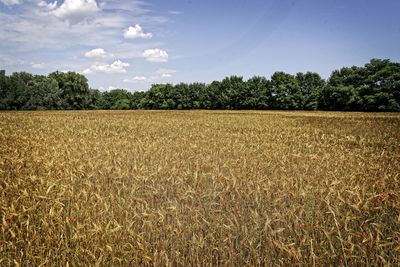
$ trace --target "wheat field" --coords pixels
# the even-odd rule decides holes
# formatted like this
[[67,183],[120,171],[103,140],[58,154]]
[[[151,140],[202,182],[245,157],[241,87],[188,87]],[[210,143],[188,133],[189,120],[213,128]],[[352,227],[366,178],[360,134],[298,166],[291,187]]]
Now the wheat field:
[[400,265],[400,114],[387,113],[284,112],[272,111],[52,111],[46,112],[0,112],[0,266],[311,266]]

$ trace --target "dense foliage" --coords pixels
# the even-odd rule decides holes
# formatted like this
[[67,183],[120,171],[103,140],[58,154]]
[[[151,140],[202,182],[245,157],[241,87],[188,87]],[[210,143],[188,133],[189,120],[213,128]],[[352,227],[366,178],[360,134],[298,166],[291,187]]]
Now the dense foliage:
[[346,67],[334,71],[326,82],[316,73],[309,72],[293,75],[282,72],[275,72],[269,80],[264,77],[255,76],[246,81],[242,77],[234,76],[228,77],[220,81],[215,81],[210,84],[198,83],[181,83],[176,85],[168,84],[154,84],[147,92],[136,92],[132,93],[124,89],[116,89],[106,92],[89,88],[87,79],[83,75],[73,72],[54,72],[47,76],[35,75],[24,72],[16,72],[7,77],[4,70],[0,71],[0,109],[15,110],[56,109],[244,109],[329,110],[388,111],[400,111],[400,63],[394,63],[387,60],[373,59],[363,67]]

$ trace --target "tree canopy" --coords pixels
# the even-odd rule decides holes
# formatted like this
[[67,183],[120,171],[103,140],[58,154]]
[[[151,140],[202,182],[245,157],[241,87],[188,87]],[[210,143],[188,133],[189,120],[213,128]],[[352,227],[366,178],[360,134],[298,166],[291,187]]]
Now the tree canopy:
[[4,70],[0,70],[0,109],[8,110],[77,109],[248,109],[325,110],[365,111],[400,111],[400,63],[394,63],[389,60],[373,59],[362,67],[344,67],[338,70],[334,70],[327,80],[322,79],[320,75],[314,72],[298,73],[294,75],[279,71],[274,73],[270,78],[255,76],[247,80],[237,76],[226,77],[221,81],[214,81],[209,84],[200,83],[158,84],[153,84],[148,91],[130,92],[124,89],[116,89],[104,92],[89,88],[88,81],[85,76],[74,72],[53,72],[47,76],[30,74],[25,72],[15,72],[8,76]]

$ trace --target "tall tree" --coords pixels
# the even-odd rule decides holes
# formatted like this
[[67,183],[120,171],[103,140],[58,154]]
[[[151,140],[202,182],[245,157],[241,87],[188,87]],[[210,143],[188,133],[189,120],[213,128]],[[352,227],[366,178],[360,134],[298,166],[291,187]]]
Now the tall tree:
[[151,109],[173,109],[177,108],[177,99],[180,97],[176,93],[173,85],[169,84],[153,84],[150,89],[145,96],[145,97],[141,102],[141,107]]
[[59,89],[57,81],[55,79],[41,75],[36,75],[32,80],[28,82],[27,86],[26,95],[26,101],[22,109],[30,110],[34,110],[38,109],[42,110],[47,109],[56,109],[62,106],[61,94],[61,90]]
[[362,109],[366,110],[391,111],[400,111],[400,63],[393,63],[388,60],[373,59],[364,66],[364,82],[359,89],[359,94],[361,101]]
[[5,102],[5,100],[9,90],[8,82],[8,78],[6,75],[6,74],[5,70],[0,70],[0,109],[8,109],[8,105]]
[[272,97],[271,84],[265,77],[258,76],[254,76],[247,81],[247,90],[248,88],[247,96],[243,104],[247,109],[267,109],[271,107],[271,101]]
[[272,104],[272,108],[277,109],[297,109],[301,108],[302,102],[302,97],[299,84],[294,76],[283,72],[276,72],[271,76],[272,92],[272,97],[273,99]]
[[49,77],[56,80],[61,91],[61,97],[65,102],[66,105],[65,108],[70,109],[82,109],[86,108],[88,104],[89,90],[88,81],[86,77],[78,73],[74,72],[68,72],[66,73],[57,71],[50,74],[49,73]]
[[180,83],[176,85],[168,84],[154,84],[148,91],[131,93],[123,89],[119,89],[102,93],[97,90],[89,89],[87,80],[83,75],[73,72],[53,72],[48,77],[42,76],[37,76],[24,72],[16,72],[8,77],[3,69],[0,73],[0,109],[51,109],[60,107],[66,109],[123,109],[134,108],[157,109],[195,109],[199,108],[214,109],[307,109],[381,111],[400,111],[400,64],[380,59],[373,59],[362,67],[346,67],[333,71],[326,83],[316,72],[298,73],[294,76],[283,72],[275,72],[269,80],[264,77],[254,77],[244,82],[243,77],[235,76],[226,77],[221,81],[215,81],[208,85],[201,83]]
[[146,92],[139,91],[135,91],[132,95],[131,106],[133,109],[138,109],[142,108],[140,103],[142,99],[146,97]]
[[321,78],[319,74],[311,72],[306,72],[305,74],[300,72],[296,74],[296,79],[300,87],[301,97],[302,95],[302,100],[300,108],[305,109],[312,110],[317,109],[318,103],[318,97],[319,93],[325,85],[325,81]]
[[207,88],[208,89],[205,97],[207,104],[207,106],[211,109],[223,109],[228,107],[229,105],[229,101],[230,101],[228,93],[225,87],[222,86],[221,82],[217,81],[213,81]]
[[318,96],[318,109],[325,110],[355,110],[355,106],[357,102],[357,93],[356,89],[352,86],[346,86],[340,85],[336,86],[328,85],[323,87]]
[[[363,67],[358,67],[354,66],[350,68],[342,68],[339,70],[335,70],[330,77],[328,83],[329,85],[337,88],[336,91],[340,90],[343,91],[350,90],[354,95],[352,105],[347,107],[348,109],[370,111],[396,111],[400,110],[400,63],[393,63],[388,60],[373,59]],[[340,106],[343,102],[337,105]]]
[[203,108],[207,108],[207,107],[203,101],[203,100],[205,96],[206,86],[204,83],[193,83],[189,84],[190,99],[192,99],[192,108],[196,109]]
[[248,85],[244,82],[243,77],[235,76],[231,76],[224,79],[223,79],[220,86],[221,86],[221,90],[226,97],[224,100],[224,103],[222,107],[226,109],[240,109],[244,108],[245,97],[246,98],[247,97],[246,93],[248,93],[247,86]]
[[7,108],[8,109],[15,109],[17,110],[22,108],[25,104],[29,97],[28,92],[28,83],[33,79],[33,75],[29,73],[23,72],[14,72],[8,79],[8,90],[5,95],[5,97],[2,101]]
[[86,108],[91,109],[100,109],[102,108],[103,100],[103,94],[97,89],[89,89],[89,94],[88,96]]
[[114,89],[112,90],[104,93],[103,96],[103,104],[102,108],[107,109],[129,109],[131,106],[131,102],[132,94],[126,90],[124,89]]

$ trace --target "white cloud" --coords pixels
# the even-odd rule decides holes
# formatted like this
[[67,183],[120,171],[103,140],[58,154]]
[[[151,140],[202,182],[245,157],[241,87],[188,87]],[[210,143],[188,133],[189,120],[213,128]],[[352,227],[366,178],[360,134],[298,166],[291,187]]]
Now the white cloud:
[[171,10],[167,12],[173,15],[180,15],[183,13],[181,11]]
[[173,74],[176,73],[176,70],[170,69],[165,69],[161,68],[154,72],[154,75],[146,76],[137,76],[126,78],[123,81],[123,82],[128,83],[141,83],[145,82],[150,83],[156,82],[159,83],[161,79],[169,78],[173,77]]
[[123,36],[128,39],[143,38],[148,39],[152,37],[152,33],[144,33],[144,32],[140,25],[136,24],[133,26],[129,26],[128,29],[124,30],[124,32]]
[[97,63],[86,69],[81,73],[85,74],[102,73],[114,74],[117,73],[126,73],[126,68],[130,66],[130,64],[118,60],[116,61],[115,61],[111,64],[103,64]]
[[36,63],[32,62],[31,65],[32,68],[38,69],[42,69],[46,67],[47,66],[43,63]]
[[148,49],[143,52],[142,56],[147,60],[151,62],[167,62],[169,57],[167,52],[163,50],[157,48],[155,49]]
[[108,58],[113,56],[112,54],[108,53],[102,48],[95,48],[97,49],[93,49],[85,53],[85,57],[92,58],[102,58],[100,59]]
[[54,10],[51,13],[60,18],[68,21],[72,24],[78,23],[94,15],[99,9],[96,0],[64,0],[63,4]]
[[[12,12],[4,12],[0,11],[0,38],[1,52],[14,54],[19,57],[21,52],[45,49],[47,51],[58,51],[59,55],[67,54],[80,54],[82,47],[90,47],[94,48],[99,47],[108,48],[112,47],[116,57],[121,58],[134,58],[141,57],[143,50],[149,47],[158,47],[163,44],[159,42],[143,43],[121,43],[122,31],[133,21],[137,21],[139,25],[146,24],[151,25],[155,28],[163,24],[152,14],[150,10],[141,8],[146,5],[141,2],[133,2],[126,0],[119,1],[115,0],[106,1],[107,3],[106,7],[100,8],[100,3],[105,3],[97,0],[98,12],[91,17],[79,23],[73,23],[69,22],[69,26],[66,25],[67,19],[61,19],[55,15],[60,9],[64,1],[58,0],[58,6],[53,10],[49,10],[45,7],[39,7],[38,5],[42,0],[19,0],[25,4],[19,8],[18,13]],[[54,3],[56,0],[43,0],[47,3]],[[67,58],[63,58],[61,61],[65,62]],[[124,9],[126,5],[129,10]],[[60,53],[61,49],[65,49],[64,51]],[[8,51],[3,47],[7,46]],[[72,55],[68,56],[72,59]]]
[[127,78],[122,81],[128,83],[133,83],[144,82],[148,80],[148,78],[144,76],[136,76],[132,78]]
[[17,5],[22,3],[18,0],[0,0],[4,5],[9,5],[7,6],[13,5]]
[[119,87],[112,86],[108,86],[107,91],[110,91],[118,88]]
[[176,70],[170,69],[163,68],[159,69],[155,72],[158,74],[173,74],[177,72]]
[[[154,39],[155,29],[162,29],[168,20],[168,14],[158,15],[145,0],[97,0],[91,2],[97,4],[97,11],[87,13],[91,16],[82,19],[80,23],[71,23],[72,16],[61,12],[63,4],[72,1],[68,0],[17,0],[22,5],[16,6],[4,6],[2,2],[12,0],[0,0],[0,69],[2,65],[10,73],[23,69],[34,70],[31,63],[39,64],[45,62],[45,69],[74,71],[98,74],[91,74],[90,84],[93,88],[103,86],[104,90],[110,85],[121,86],[123,78],[133,77],[137,75],[145,75],[148,79],[145,83],[130,84],[132,90],[136,86],[143,90],[142,85],[148,83],[154,73],[131,73],[133,62],[138,59],[144,60],[142,55],[144,50],[150,48],[163,48],[164,43],[163,39]],[[142,25],[144,33],[153,32],[153,39],[133,39],[145,41],[141,42],[125,42],[132,39],[123,39],[123,30],[136,24]],[[103,48],[106,53],[113,53],[114,57],[102,58],[86,58],[84,54],[94,48]],[[112,63],[118,59],[131,64],[129,67],[115,68],[115,64],[111,67]],[[51,55],[51,63],[38,58],[38,54]],[[116,74],[104,74],[107,72],[113,72]],[[81,3],[85,1],[77,1]]]
[[131,18],[125,14],[117,14],[109,12],[103,12],[101,15],[96,17],[93,22],[96,25],[102,27],[107,27],[114,28],[119,31],[122,28],[131,20]]
[[172,77],[175,72],[176,74],[176,70],[171,69],[161,68],[156,71],[157,74],[161,75],[161,78],[170,78]]
[[46,1],[42,1],[38,3],[38,6],[50,11],[55,9],[57,6],[57,1],[55,1],[52,3],[47,3]]

